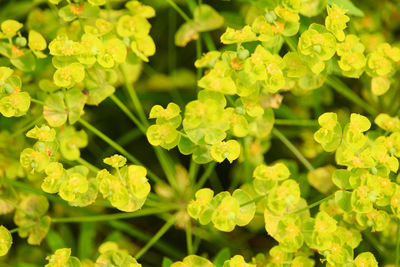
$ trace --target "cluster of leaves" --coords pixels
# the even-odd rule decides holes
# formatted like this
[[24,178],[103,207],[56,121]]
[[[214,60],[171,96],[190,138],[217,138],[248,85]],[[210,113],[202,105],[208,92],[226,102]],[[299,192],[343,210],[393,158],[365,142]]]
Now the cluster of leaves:
[[[132,256],[135,246],[110,234],[99,246],[96,256],[76,257],[73,249],[49,241],[53,255],[46,257],[48,267],[75,266],[142,266],[139,259],[172,226],[186,229],[187,256],[174,255],[175,262],[164,257],[163,267],[233,267],[314,266],[319,264],[318,259],[327,266],[376,267],[380,258],[397,265],[400,260],[400,185],[399,181],[400,125],[398,110],[386,112],[387,97],[394,97],[388,105],[397,104],[397,72],[400,62],[400,49],[384,40],[372,47],[357,24],[347,30],[351,16],[362,16],[363,12],[349,1],[309,0],[239,1],[248,13],[239,27],[210,5],[187,0],[192,19],[172,0],[161,3],[148,1],[70,0],[47,0],[41,7],[30,11],[25,24],[11,18],[0,22],[0,114],[6,118],[15,117],[10,128],[22,128],[13,133],[0,129],[0,215],[9,215],[16,228],[10,230],[0,225],[0,256],[6,256],[13,242],[12,234],[17,233],[31,245],[40,245],[52,231],[51,223],[79,222],[110,221],[111,226],[148,243]],[[148,122],[143,104],[132,85],[144,68],[147,74],[155,72],[147,64],[156,51],[156,44],[150,35],[151,25],[157,6],[162,10],[167,3],[186,20],[175,32],[174,45],[190,48],[189,42],[196,39],[197,57],[194,63],[198,76],[196,94],[186,102],[177,97],[166,105],[157,104],[149,108],[148,116],[154,123]],[[147,168],[128,151],[84,119],[85,112],[89,120],[97,114],[91,110],[107,100],[113,101],[147,139],[154,151],[168,182],[159,177],[159,168]],[[294,99],[294,113],[280,102],[311,94],[315,102],[319,93],[330,95],[327,84],[370,114],[370,118],[357,113],[348,114],[345,110],[322,113],[320,103],[315,103],[318,120],[309,124],[321,126],[312,134],[309,130],[305,136],[304,156],[276,127],[284,122],[303,127],[299,121],[283,121],[281,117],[312,117],[306,106]],[[240,233],[245,228],[250,231],[260,231],[273,238],[272,248],[256,255],[226,255],[223,249],[212,261],[198,251],[201,239],[229,246],[219,231]],[[94,144],[88,130],[119,152],[97,163],[109,165],[113,170],[100,169],[83,159],[84,149]],[[152,238],[127,224],[113,220],[155,214],[167,222]],[[280,139],[308,170],[302,174],[295,161],[284,160],[280,154],[276,161],[263,158],[272,143],[271,135]],[[212,168],[226,160],[234,164],[231,187],[226,190]],[[320,151],[335,154],[330,164],[315,169],[306,158],[318,157]],[[364,100],[333,75],[362,81]],[[377,232],[384,246],[364,246],[363,233]],[[188,172],[179,163],[180,155],[173,156],[158,147],[192,156]],[[221,48],[216,50],[209,32],[227,26],[220,36]],[[124,85],[133,106],[126,105],[117,96],[117,89]],[[73,215],[75,211],[93,215],[84,217],[62,217],[58,214]],[[396,248],[395,257],[386,256],[386,247]],[[171,247],[159,242],[158,249],[172,252]],[[116,209],[125,213],[107,214],[107,209]],[[197,182],[199,165],[206,166]],[[211,188],[203,187],[211,175]],[[28,123],[20,124],[19,117],[27,118]],[[86,235],[82,235],[80,245],[85,246]],[[365,251],[375,249],[379,257]],[[208,51],[201,53],[203,40]],[[313,163],[323,165],[324,158]],[[318,206],[317,213],[309,211]],[[397,240],[392,237],[396,228]]]
[[126,158],[119,155],[115,155],[104,160],[105,163],[116,169],[116,175],[113,175],[105,169],[99,171],[96,178],[99,188],[99,190],[102,194],[104,198],[109,200],[112,206],[113,206],[120,210],[127,212],[132,212],[140,209],[143,205],[150,191],[150,185],[146,177],[147,171],[143,166],[133,165],[126,166]]
[[241,226],[245,226],[253,219],[256,209],[255,203],[252,203],[250,196],[244,191],[240,189],[235,190],[231,195],[228,191],[221,192],[213,197],[214,193],[211,189],[205,188],[198,190],[195,195],[196,199],[191,201],[188,205],[187,210],[191,217],[199,220],[200,224],[206,225],[212,222],[215,228],[221,231],[229,232],[233,230],[236,225]]
[[367,118],[361,115],[353,113],[343,130],[334,113],[324,113],[319,120],[321,127],[315,134],[315,140],[321,144],[326,151],[336,151],[335,156],[337,164],[347,168],[334,170],[332,174],[332,181],[340,190],[335,193],[335,201],[345,215],[353,218],[350,222],[362,228],[372,227],[373,231],[383,231],[390,222],[390,213],[398,216],[397,200],[398,196],[398,184],[391,179],[397,172],[399,167],[398,156],[399,145],[397,140],[399,123],[399,119],[392,117],[387,114],[379,114],[374,121],[380,128],[386,132],[384,135],[379,135],[378,131],[368,131],[372,125]]
[[81,262],[77,257],[71,256],[71,248],[65,248],[57,249],[54,254],[45,258],[50,262],[44,266],[49,267],[57,267],[66,266],[70,267],[91,266],[124,266],[141,267],[141,265],[124,249],[120,249],[116,243],[109,241],[101,244],[98,250],[99,251],[99,255],[95,263],[87,259]]

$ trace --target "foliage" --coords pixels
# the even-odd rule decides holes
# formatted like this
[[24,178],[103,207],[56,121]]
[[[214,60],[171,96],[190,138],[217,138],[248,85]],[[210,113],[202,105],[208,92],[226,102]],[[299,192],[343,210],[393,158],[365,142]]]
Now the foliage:
[[122,266],[205,267],[342,266],[349,267],[400,266],[400,118],[399,79],[400,49],[398,43],[400,4],[395,1],[305,0],[232,0],[228,1],[162,0],[23,0],[0,3],[0,266]]

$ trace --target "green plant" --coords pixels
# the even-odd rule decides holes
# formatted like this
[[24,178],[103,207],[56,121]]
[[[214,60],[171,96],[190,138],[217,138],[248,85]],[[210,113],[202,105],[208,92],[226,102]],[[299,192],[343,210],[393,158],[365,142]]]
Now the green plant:
[[166,0],[139,1],[107,0],[23,0],[0,3],[0,215],[0,260],[4,266],[122,266],[204,267],[325,266],[400,266],[400,182],[399,178],[400,136],[398,67],[400,63],[400,48],[396,47],[400,4],[389,1],[357,3],[358,7],[348,0],[238,0],[224,1]]

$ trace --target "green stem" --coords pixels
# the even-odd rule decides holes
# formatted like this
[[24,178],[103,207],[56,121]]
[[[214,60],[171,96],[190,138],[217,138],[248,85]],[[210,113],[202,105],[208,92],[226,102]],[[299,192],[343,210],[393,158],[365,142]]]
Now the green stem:
[[186,22],[190,22],[191,20],[181,8],[172,0],[166,0],[167,3],[177,11]]
[[362,233],[366,238],[378,252],[380,255],[386,258],[390,258],[394,255],[388,255],[387,251],[386,253],[386,248],[382,245],[380,241],[379,241],[373,236],[371,232],[367,231],[365,231]]
[[126,106],[126,105],[121,102],[115,95],[111,95],[110,98],[121,110],[125,113],[140,130],[142,132],[145,134],[146,132],[146,128],[133,114]]
[[191,219],[189,219],[186,226],[186,237],[187,249],[188,255],[194,254],[193,253],[193,247],[192,232]]
[[209,32],[204,32],[203,35],[204,36],[203,39],[207,48],[208,51],[212,51],[217,50],[215,45]]
[[[399,107],[400,109],[400,103],[397,103],[395,102],[399,100],[400,94],[400,90],[398,87],[397,89],[393,94],[391,98],[390,104],[388,106],[388,110],[390,110],[390,112],[388,111],[387,113],[392,115],[393,117],[396,113],[395,112]],[[395,104],[396,103],[396,106]]]
[[[115,229],[116,229],[135,238],[136,239],[143,241],[147,241],[151,239],[151,236],[147,234],[143,231],[135,228],[132,225],[122,221],[107,221],[108,224]],[[154,244],[154,247],[158,249],[164,253],[164,254],[169,255],[175,258],[176,259],[181,259],[186,256],[185,255],[170,244],[165,243],[161,240],[160,240]]]
[[295,40],[293,38],[289,37],[283,37],[285,41],[289,47],[292,51],[297,51],[297,44]]
[[12,234],[18,232],[18,230],[25,229],[29,228],[37,224],[39,222],[37,221],[38,222],[33,222],[19,227],[9,230],[10,234]]
[[197,6],[197,4],[195,0],[186,0],[188,7],[191,13],[193,14]]
[[318,122],[314,120],[300,120],[282,119],[275,119],[274,123],[275,125],[288,126],[294,126],[311,127],[318,127]]
[[136,259],[138,259],[146,253],[166,232],[173,226],[177,218],[176,216],[172,216],[160,229],[146,244],[135,256]]
[[400,221],[398,218],[397,223],[397,227],[396,244],[396,252],[395,263],[395,267],[399,267],[400,265],[399,266],[400,258]]
[[378,112],[377,110],[362,99],[355,93],[345,84],[340,80],[336,77],[328,76],[326,80],[326,84],[327,84],[333,89],[354,103],[360,106],[361,107],[372,116],[376,116]]
[[[216,50],[216,47],[209,32],[201,32],[203,33],[199,33],[199,40],[203,39],[208,51],[211,51]],[[195,0],[187,0],[188,6],[193,16],[195,11],[195,10],[201,3],[198,5]],[[200,37],[203,36],[203,38]]]
[[106,214],[90,216],[69,217],[59,218],[52,218],[52,223],[73,223],[90,222],[105,221],[125,219],[140,217],[148,216],[156,214],[165,213],[172,210],[176,210],[176,207],[168,208],[148,208],[140,210],[134,212],[124,213]]
[[[78,122],[80,123],[86,128],[104,141],[112,147],[131,161],[132,163],[143,166],[144,165],[131,154],[122,147],[100,131],[88,122],[82,119],[79,119]],[[148,171],[148,175],[153,181],[157,183],[161,183],[162,181],[159,177],[149,170],[146,171]]]
[[262,196],[258,196],[251,200],[244,203],[239,206],[242,207],[243,207],[252,203],[255,203],[264,198],[265,198],[265,195],[260,195]]
[[195,163],[193,159],[191,159],[189,169],[189,176],[190,184],[193,185],[195,184],[195,181],[198,173],[199,167],[199,166],[196,162]]
[[[196,58],[199,59],[201,58],[202,54],[202,49],[201,38],[201,34],[199,34],[199,36],[197,40],[196,41]],[[197,68],[197,80],[200,80],[203,74],[203,69],[201,68]],[[198,86],[196,86],[198,92],[200,89],[200,87]]]
[[24,209],[19,206],[15,203],[9,200],[2,197],[0,197],[0,201],[1,200],[7,203],[12,206],[17,210],[21,211],[22,212],[26,215],[31,218],[35,218],[35,216],[34,216],[30,213]]
[[174,169],[175,164],[176,163],[172,162],[165,152],[164,150],[163,150],[159,147],[153,147],[157,157],[169,183],[176,191],[180,191],[179,187],[177,183],[176,174],[175,167]]
[[274,134],[277,138],[281,140],[281,142],[285,144],[288,148],[303,164],[307,169],[309,171],[315,170],[314,169],[314,168],[311,164],[302,154],[284,135],[278,130],[275,128],[272,129],[272,134]]
[[97,173],[100,169],[88,162],[82,158],[81,157],[76,160],[79,164],[80,164],[85,166],[94,173]]
[[10,138],[12,138],[16,136],[29,130],[39,123],[43,118],[42,116],[43,115],[39,116],[39,118],[35,120],[28,123],[27,125],[10,135]]
[[321,204],[322,203],[328,200],[333,198],[335,195],[336,194],[332,194],[318,201],[311,204],[306,207],[300,209],[289,213],[290,214],[297,214],[310,209]]
[[243,151],[244,160],[243,164],[244,172],[245,178],[244,176],[244,181],[247,182],[251,179],[252,176],[251,171],[250,160],[249,162],[248,148],[245,140],[243,137],[242,141]]
[[54,196],[50,194],[48,194],[39,189],[37,189],[26,184],[15,180],[13,180],[3,177],[2,180],[3,181],[8,184],[12,186],[17,187],[21,189],[32,193],[38,195],[42,195],[54,202],[63,203],[61,204],[66,204],[67,202],[56,196]]
[[43,101],[32,98],[31,97],[31,102],[33,102],[43,106],[45,106],[45,103]]
[[[127,132],[116,140],[116,142],[122,146],[126,145],[140,137],[144,135],[143,134],[141,130],[137,128],[135,128]],[[110,154],[113,152],[113,148],[109,147],[102,152],[100,158],[104,158],[105,156]]]
[[214,170],[216,163],[214,162],[208,164],[204,172],[201,177],[200,177],[198,182],[194,189],[194,191],[196,191],[200,189],[204,184],[210,176]]
[[140,101],[132,84],[133,83],[128,82],[127,75],[125,68],[122,65],[120,68],[123,78],[126,89],[127,89],[135,109],[142,123],[145,127],[148,127],[148,123],[147,118],[144,112],[144,110]]
[[[167,156],[163,150],[158,147],[153,147],[157,157],[163,169],[167,179],[171,186],[178,191],[177,189],[179,188],[176,181],[176,176],[175,172],[174,165]],[[139,117],[145,127],[148,127],[149,123],[148,122],[142,105],[136,93],[132,84],[128,82],[127,78],[127,74],[122,65],[120,69],[125,83],[125,87],[127,88],[136,111],[139,115]]]

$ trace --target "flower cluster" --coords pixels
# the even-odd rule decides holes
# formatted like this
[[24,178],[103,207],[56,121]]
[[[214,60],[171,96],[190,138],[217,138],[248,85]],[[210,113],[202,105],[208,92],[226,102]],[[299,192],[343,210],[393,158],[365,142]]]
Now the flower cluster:
[[236,225],[241,226],[245,226],[253,219],[256,209],[256,205],[251,200],[250,196],[244,191],[240,189],[235,190],[232,195],[228,192],[224,191],[214,196],[214,192],[210,189],[204,187],[195,193],[195,199],[190,202],[187,208],[189,215],[193,218],[198,220],[202,225],[206,225],[212,222],[215,228],[221,231],[229,232],[233,230]]
[[[195,1],[162,1],[62,0],[32,1],[22,0],[0,5],[0,139],[0,215],[5,215],[0,228],[0,254],[14,266],[37,265],[32,261],[48,260],[47,267],[78,266],[126,266],[141,267],[141,263],[166,267],[253,267],[316,266],[318,258],[327,266],[363,267],[400,262],[400,177],[399,173],[400,129],[397,71],[400,61],[400,48],[395,46],[398,23],[388,21],[399,16],[400,4],[383,0],[387,17],[362,11],[350,1],[303,0],[243,1],[230,5],[218,3],[210,5]],[[47,243],[25,260],[12,259],[13,233],[32,245]],[[173,227],[173,231],[185,230],[186,251],[171,242],[166,243],[162,236]],[[273,239],[274,244],[263,243],[255,254],[248,239],[260,233]],[[193,69],[178,69],[190,48],[197,46]],[[221,29],[220,44],[216,45],[210,31]],[[14,238],[15,248],[29,252],[19,239]],[[222,249],[215,255],[206,247],[211,243]],[[153,24],[160,58],[156,55],[156,44],[150,34]],[[185,21],[177,26],[176,11]],[[347,101],[354,103],[349,109],[340,108]],[[162,227],[152,233],[159,221],[166,221]],[[158,251],[140,258],[154,246]],[[113,231],[101,231],[104,223]],[[136,129],[125,123],[125,119],[132,121]],[[222,12],[217,11],[219,4],[227,8]],[[92,125],[91,121],[99,123],[102,130]],[[79,222],[79,228],[65,225]],[[230,250],[244,252],[239,255],[231,254]],[[367,3],[356,3],[369,10]],[[113,118],[112,124],[107,124],[106,118]],[[108,148],[96,143],[107,142]],[[150,220],[135,218],[153,216]],[[191,156],[189,164],[183,156]],[[176,58],[182,51],[182,61]],[[151,92],[155,89],[169,92]]]

